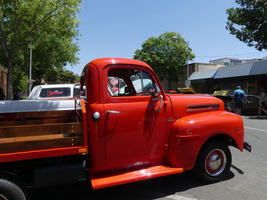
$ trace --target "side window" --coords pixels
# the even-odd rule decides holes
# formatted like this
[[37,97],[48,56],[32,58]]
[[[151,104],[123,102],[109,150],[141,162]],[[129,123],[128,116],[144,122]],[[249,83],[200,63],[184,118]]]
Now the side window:
[[75,86],[74,89],[73,93],[73,97],[79,97],[80,95],[80,87]]
[[[79,92],[80,98],[85,98],[87,97],[86,82],[86,73],[87,75],[86,71],[88,71],[88,68],[85,69],[87,70],[84,69],[81,76],[80,81],[79,88]],[[76,89],[76,86],[75,87]]]
[[142,85],[143,91],[142,90],[143,94],[144,95],[149,95],[160,92],[159,88],[157,86],[153,80],[147,72],[141,71],[142,75],[142,81],[143,87]]
[[80,98],[86,98],[87,96],[87,91],[85,86],[83,86],[83,90],[81,91],[80,92]]
[[115,96],[113,97],[120,96],[141,96],[152,95],[152,94],[160,92],[160,90],[151,77],[147,72],[139,70],[123,69],[110,69],[108,73],[108,91],[110,96]]
[[155,93],[158,92],[156,85],[153,80],[148,73],[144,71],[139,71],[138,69],[138,73],[135,74],[130,77],[131,80],[135,90],[138,95],[150,95]]
[[87,94],[86,96],[86,87],[87,86],[83,85],[83,89],[81,91],[81,87],[80,84],[75,84],[74,87],[73,91],[73,95],[74,99],[76,97],[82,98],[86,98]]
[[253,96],[248,96],[247,99],[248,102],[258,103],[258,98]]

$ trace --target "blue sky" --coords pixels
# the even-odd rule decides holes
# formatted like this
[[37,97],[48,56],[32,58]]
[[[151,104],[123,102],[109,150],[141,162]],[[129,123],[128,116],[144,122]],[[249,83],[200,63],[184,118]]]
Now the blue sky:
[[234,0],[151,0],[83,0],[82,5],[82,9],[77,18],[81,20],[79,27],[80,36],[78,42],[80,49],[79,53],[80,63],[73,66],[69,66],[66,68],[80,75],[84,66],[89,62],[94,59],[102,57],[115,57],[132,58],[136,49],[140,49],[143,42],[150,37],[156,37],[165,32],[179,32],[185,40],[189,41],[189,45],[192,49],[196,57],[192,62],[208,62],[209,60],[226,57],[230,57],[242,59],[261,58],[267,55],[267,51],[261,52],[252,47],[249,47],[237,39],[225,28],[227,19],[226,10],[228,8],[237,6]]

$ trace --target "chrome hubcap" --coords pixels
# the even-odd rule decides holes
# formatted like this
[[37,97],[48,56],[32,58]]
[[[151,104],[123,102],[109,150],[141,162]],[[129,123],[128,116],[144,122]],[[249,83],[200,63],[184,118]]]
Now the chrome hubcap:
[[206,158],[205,163],[205,169],[207,173],[211,176],[217,176],[221,174],[224,171],[226,164],[227,161],[225,153],[221,150],[219,149],[215,149],[211,151]]
[[210,159],[209,161],[209,165],[212,170],[215,170],[219,168],[221,164],[221,158],[217,155],[213,155]]

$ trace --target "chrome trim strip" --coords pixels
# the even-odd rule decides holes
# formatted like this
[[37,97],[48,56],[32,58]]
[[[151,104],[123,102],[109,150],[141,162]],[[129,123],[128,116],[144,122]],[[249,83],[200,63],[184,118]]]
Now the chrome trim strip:
[[198,105],[188,105],[187,108],[187,112],[191,112],[202,111],[214,110],[218,110],[219,108],[219,104],[202,104]]

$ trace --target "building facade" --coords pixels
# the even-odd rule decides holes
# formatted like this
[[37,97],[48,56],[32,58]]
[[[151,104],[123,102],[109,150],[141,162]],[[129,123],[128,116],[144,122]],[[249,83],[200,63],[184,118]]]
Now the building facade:
[[209,63],[213,64],[217,64],[223,66],[232,66],[242,63],[242,60],[233,58],[220,58],[222,59],[210,60]]
[[230,67],[223,67],[216,69],[218,70],[210,71],[195,72],[190,76],[189,80],[191,80],[192,86],[197,92],[202,93],[212,93],[216,90],[226,90],[232,93],[236,88],[236,86],[240,85],[244,91],[248,94],[255,95],[259,95],[261,91],[267,91],[267,60],[259,60],[261,61],[250,62],[238,64]]
[[[237,85],[240,85],[244,91],[248,94],[255,95],[259,95],[261,91],[267,91],[267,57],[260,59],[241,60],[230,58],[224,58],[216,60],[210,61],[210,63],[192,63],[188,65],[189,73],[189,79],[191,82],[191,87],[198,93],[207,94],[211,94],[215,91],[220,90],[228,90],[231,94],[235,90]],[[181,88],[186,87],[185,82],[187,79],[187,66],[185,65],[178,70],[177,76],[177,80],[171,81],[171,88],[168,88],[169,84],[168,80],[161,80],[162,84],[165,90],[177,90],[177,88]],[[224,64],[227,62],[229,64]]]
[[[187,86],[185,86],[185,82],[187,79],[187,65],[184,66],[179,68],[178,72],[177,73],[177,80],[173,80],[171,83],[171,88],[167,87],[169,86],[168,82],[169,83],[167,79],[163,80],[161,80],[161,82],[165,90],[177,90],[177,88],[183,88]],[[198,72],[212,70],[216,70],[222,66],[217,64],[203,63],[192,63],[188,65],[189,77],[195,72]]]

